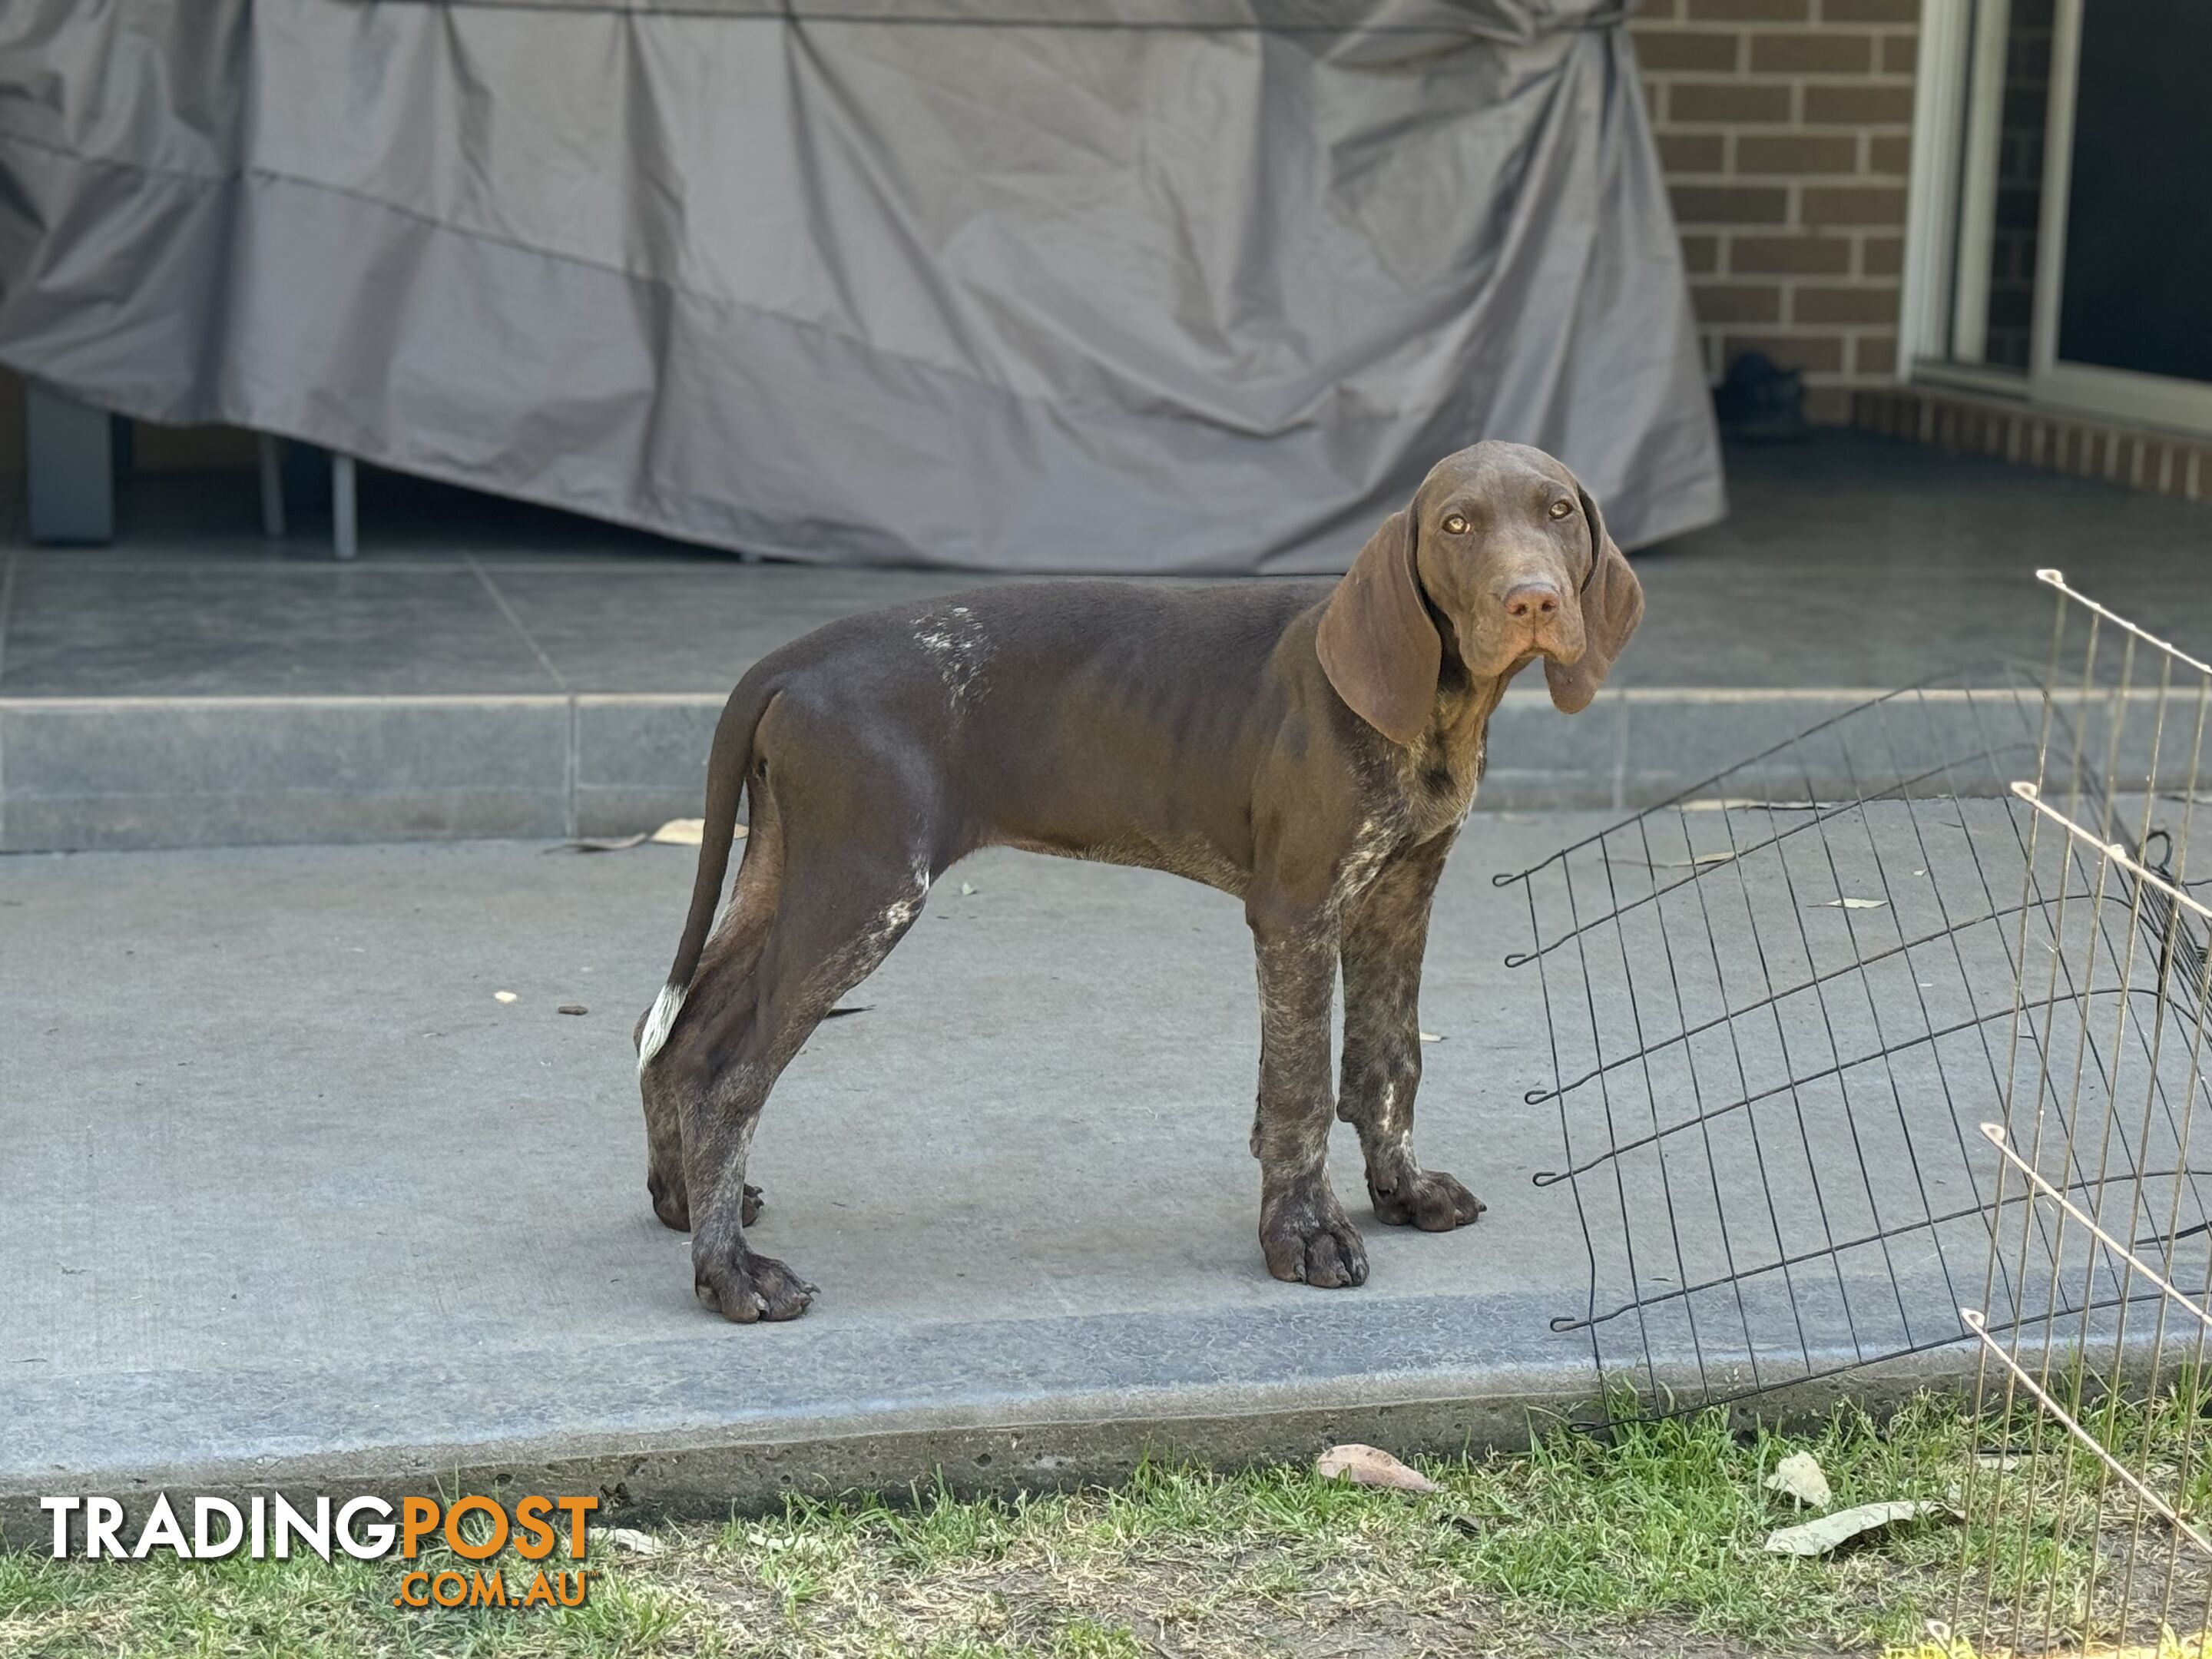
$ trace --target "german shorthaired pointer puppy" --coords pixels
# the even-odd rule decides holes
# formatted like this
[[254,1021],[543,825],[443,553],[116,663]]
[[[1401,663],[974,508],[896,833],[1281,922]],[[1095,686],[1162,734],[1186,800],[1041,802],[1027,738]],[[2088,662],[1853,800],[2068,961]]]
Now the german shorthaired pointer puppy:
[[[1484,770],[1486,724],[1515,674],[1540,656],[1554,703],[1571,714],[1589,705],[1642,615],[1642,592],[1589,495],[1560,462],[1534,448],[1489,441],[1446,458],[1373,536],[1343,580],[1255,581],[1200,590],[1081,580],[994,587],[837,621],[765,657],[741,679],[720,720],[709,761],[704,835],[687,922],[667,984],[636,1029],[653,1207],[666,1225],[690,1231],[697,1297],[732,1322],[794,1318],[815,1292],[795,1272],[747,1245],[760,1194],[745,1183],[748,1147],[771,1086],[831,1006],[881,963],[921,913],[933,881],[965,855],[990,845],[1163,869],[1241,897],[1256,950],[1263,1040],[1251,1149],[1261,1164],[1260,1244],[1273,1276],[1318,1286],[1358,1285],[1368,1273],[1362,1237],[1334,1195],[1324,1161],[1332,1112],[1357,1127],[1375,1214],[1384,1223],[1443,1231],[1474,1220],[1485,1206],[1456,1178],[1421,1166],[1410,1141],[1420,1057],[1416,1004],[1432,893]],[[749,840],[726,920],[714,929],[743,790],[751,796]],[[1341,1076],[1332,1091],[1330,1002],[1340,962],[1346,1006]]]

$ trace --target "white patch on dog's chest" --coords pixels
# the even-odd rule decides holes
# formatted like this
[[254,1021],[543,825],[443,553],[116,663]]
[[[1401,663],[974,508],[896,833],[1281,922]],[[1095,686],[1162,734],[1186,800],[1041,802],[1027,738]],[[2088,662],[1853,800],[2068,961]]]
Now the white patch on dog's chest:
[[1383,819],[1370,817],[1362,822],[1338,867],[1333,898],[1340,905],[1357,896],[1376,878],[1387,857],[1402,840],[1399,826]]

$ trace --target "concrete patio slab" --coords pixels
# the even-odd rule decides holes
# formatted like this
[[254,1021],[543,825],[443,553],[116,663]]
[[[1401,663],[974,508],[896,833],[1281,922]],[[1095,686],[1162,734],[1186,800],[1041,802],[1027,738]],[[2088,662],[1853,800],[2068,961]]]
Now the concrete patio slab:
[[[663,846],[589,857],[518,842],[26,856],[0,861],[0,1521],[21,1540],[42,1492],[403,1487],[434,1477],[597,1487],[618,1504],[693,1510],[772,1502],[779,1490],[896,1486],[939,1470],[964,1486],[1112,1476],[1152,1448],[1237,1459],[1305,1454],[1333,1437],[1438,1448],[1522,1437],[1530,1409],[1582,1401],[1594,1386],[1587,1338],[1549,1328],[1586,1301],[1588,1263],[1568,1192],[1529,1182],[1560,1161],[1556,1109],[1522,1102],[1553,1068],[1536,977],[1501,965],[1525,939],[1526,900],[1487,878],[1533,864],[1601,820],[1486,813],[1471,822],[1440,896],[1424,994],[1423,1159],[1465,1176],[1492,1206],[1474,1228],[1428,1237],[1372,1224],[1347,1129],[1333,1152],[1337,1188],[1367,1232],[1373,1275],[1355,1292],[1279,1285],[1263,1273],[1255,1238],[1256,1171],[1244,1148],[1258,1043],[1248,938],[1234,900],[1158,874],[990,853],[941,882],[915,933],[790,1068],[763,1122],[752,1167],[769,1200],[754,1238],[823,1287],[815,1309],[792,1325],[739,1329],[705,1315],[692,1298],[687,1244],[648,1211],[629,1029],[673,950],[693,856]],[[1971,1362],[1939,1353],[1911,1374],[1939,1376]]]

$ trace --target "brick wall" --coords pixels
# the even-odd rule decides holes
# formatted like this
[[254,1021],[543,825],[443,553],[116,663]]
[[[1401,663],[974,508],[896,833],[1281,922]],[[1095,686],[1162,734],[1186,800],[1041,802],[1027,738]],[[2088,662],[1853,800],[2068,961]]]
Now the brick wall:
[[1681,239],[1709,372],[1717,380],[1735,355],[1752,349],[1805,372],[1808,413],[1818,421],[1849,420],[1853,389],[1893,383],[1919,0],[1645,0],[1632,27]]

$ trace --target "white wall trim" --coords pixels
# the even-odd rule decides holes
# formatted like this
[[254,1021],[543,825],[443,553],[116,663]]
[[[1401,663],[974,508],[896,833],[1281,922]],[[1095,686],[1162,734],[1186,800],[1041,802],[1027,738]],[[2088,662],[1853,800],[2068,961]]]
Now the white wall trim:
[[1972,31],[1972,0],[1923,0],[1916,63],[1914,105],[1899,317],[1899,363],[1949,356],[1951,271],[1957,223],[1960,149]]

